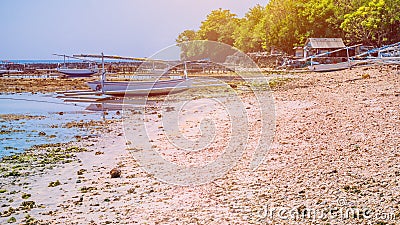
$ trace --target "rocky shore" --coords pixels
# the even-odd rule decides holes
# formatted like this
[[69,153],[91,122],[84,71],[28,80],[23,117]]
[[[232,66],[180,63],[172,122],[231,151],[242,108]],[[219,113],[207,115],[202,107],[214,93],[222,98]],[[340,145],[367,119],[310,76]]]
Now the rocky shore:
[[[123,124],[119,121],[102,124],[103,136],[63,146],[39,149],[55,156],[60,157],[53,149],[59,149],[64,155],[69,154],[70,158],[61,157],[52,164],[51,168],[29,167],[30,175],[18,174],[4,176],[16,166],[33,162],[25,156],[0,162],[3,168],[0,189],[0,224],[37,224],[400,224],[400,72],[395,68],[387,66],[354,69],[325,73],[300,73],[295,78],[275,80],[271,83],[275,100],[276,128],[274,140],[261,165],[255,170],[248,169],[246,153],[240,162],[224,176],[204,185],[194,186],[178,186],[162,182],[147,172],[133,157],[124,136]],[[155,112],[148,119],[151,131],[161,129],[158,125],[160,118]],[[31,87],[36,85],[25,85],[25,81],[17,80],[1,87],[1,92],[7,92],[6,86],[21,87]],[[154,140],[157,152],[170,156],[170,152],[164,152],[163,137]],[[247,111],[252,111],[252,95],[243,92]],[[61,80],[50,84],[49,92],[65,86]],[[111,178],[109,173],[114,168],[121,170],[121,178]],[[241,84],[230,83],[231,87],[239,89]],[[79,89],[80,81],[69,83]],[[184,129],[192,129],[190,122]],[[250,129],[249,134],[258,135]],[[27,88],[28,92],[39,91]]]

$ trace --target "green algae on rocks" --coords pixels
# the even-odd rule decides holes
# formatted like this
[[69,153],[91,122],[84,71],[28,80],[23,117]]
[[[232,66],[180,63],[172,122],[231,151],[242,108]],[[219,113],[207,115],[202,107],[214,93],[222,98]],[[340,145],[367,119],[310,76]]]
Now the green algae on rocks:
[[3,157],[0,161],[0,177],[8,177],[12,176],[16,177],[21,176],[25,176],[35,172],[35,167],[42,171],[45,169],[50,169],[58,164],[62,164],[72,162],[76,157],[75,153],[84,152],[88,151],[87,149],[75,146],[68,146],[64,144],[57,143],[55,144],[37,145],[22,153],[18,153],[10,156]]

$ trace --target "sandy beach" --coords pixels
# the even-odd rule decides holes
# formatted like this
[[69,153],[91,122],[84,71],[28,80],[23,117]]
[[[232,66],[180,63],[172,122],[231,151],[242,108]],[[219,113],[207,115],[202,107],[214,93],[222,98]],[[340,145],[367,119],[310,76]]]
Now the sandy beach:
[[[30,175],[2,177],[0,187],[0,224],[31,224],[400,224],[400,69],[388,66],[376,66],[325,73],[300,73],[273,86],[272,91],[275,101],[276,129],[273,142],[262,163],[255,171],[248,168],[249,156],[255,143],[251,143],[243,158],[225,175],[207,184],[192,186],[181,186],[165,183],[147,172],[134,158],[124,135],[122,120],[105,121],[101,129],[95,130],[101,135],[69,144],[60,148],[84,148],[84,151],[76,151],[68,162],[56,163],[50,168],[32,168]],[[148,115],[149,129],[152,133],[155,147],[158,152],[176,163],[187,162],[211,161],[218,157],[229,134],[230,126],[220,126],[215,146],[209,151],[196,153],[193,159],[179,155],[174,157],[175,152],[167,151],[168,139],[157,133],[160,129],[160,117],[156,113]],[[0,92],[38,92],[44,89],[30,89],[25,80],[13,80],[13,90],[8,89],[4,77],[1,83]],[[182,129],[187,132],[188,138],[196,138],[198,134],[196,116],[187,116]],[[77,79],[63,84],[62,90],[84,88],[84,80]],[[243,91],[242,96],[248,113],[252,113],[252,95]],[[250,121],[249,135],[256,140],[258,121]],[[111,178],[109,173],[112,168],[120,168],[121,178]],[[193,115],[212,114],[207,108],[198,107]],[[61,80],[49,84],[49,92],[58,91]],[[215,115],[216,121],[225,124],[224,116]],[[33,82],[46,83],[46,80]]]

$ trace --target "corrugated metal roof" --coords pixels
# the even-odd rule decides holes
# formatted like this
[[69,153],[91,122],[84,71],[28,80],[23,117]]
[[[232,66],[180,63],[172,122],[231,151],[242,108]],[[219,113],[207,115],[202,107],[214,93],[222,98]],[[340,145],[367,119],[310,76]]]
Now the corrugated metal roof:
[[308,38],[307,43],[306,41],[306,46],[308,46],[315,49],[320,49],[339,48],[344,48],[346,47],[344,44],[342,39],[340,38]]

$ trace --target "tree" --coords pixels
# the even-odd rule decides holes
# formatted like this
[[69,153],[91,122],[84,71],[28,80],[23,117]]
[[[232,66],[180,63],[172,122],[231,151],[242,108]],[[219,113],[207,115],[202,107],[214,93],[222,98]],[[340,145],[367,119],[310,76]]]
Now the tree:
[[354,41],[352,42],[361,42],[365,44],[381,46],[383,44],[398,39],[399,33],[399,29],[398,27],[400,19],[400,12],[395,10],[400,2],[400,0],[370,0],[353,12],[346,14],[340,27],[346,32],[346,37]]
[[304,18],[304,24],[302,24],[304,31],[301,35],[300,40],[301,43],[305,43],[306,39],[312,37],[318,38],[323,37],[339,37],[343,36],[343,33],[339,26],[341,21],[337,19],[338,9],[335,4],[334,0],[310,0],[305,3],[303,9],[299,13],[300,17]]
[[[400,41],[400,0],[271,0],[265,7],[258,5],[249,10],[244,17],[240,19],[228,10],[219,9],[212,11],[202,23],[198,31],[188,30],[181,33],[177,39],[177,43],[193,40],[207,40],[221,42],[236,47],[245,52],[250,52],[266,50],[273,48],[282,50],[286,52],[291,52],[294,46],[303,45],[308,37],[339,37],[345,39],[346,44],[360,43],[379,46]],[[196,46],[196,51],[202,48]]]
[[200,29],[197,33],[198,39],[203,40],[218,41],[232,46],[234,42],[233,33],[238,25],[239,21],[236,15],[230,12],[230,10],[222,10],[221,8],[217,10],[214,10],[207,16],[206,20],[201,23]]
[[193,30],[186,30],[179,34],[179,35],[176,40],[177,43],[188,42],[186,41],[191,41],[195,40],[196,36],[196,32]]
[[262,50],[262,37],[266,34],[264,29],[257,29],[259,28],[258,24],[260,24],[265,12],[263,7],[259,5],[254,6],[256,7],[251,8],[249,12],[246,13],[245,18],[241,19],[233,35],[235,40],[234,42],[234,46],[239,49],[245,52],[253,52]]
[[277,48],[282,50],[286,52],[291,52],[294,45],[298,44],[301,39],[301,35],[305,32],[302,24],[304,19],[300,17],[299,13],[304,6],[302,2],[306,0],[299,0],[295,1],[291,0],[273,0],[267,5],[266,9],[267,11],[264,18],[265,22],[264,27],[265,25],[266,32],[265,45],[268,46]]

